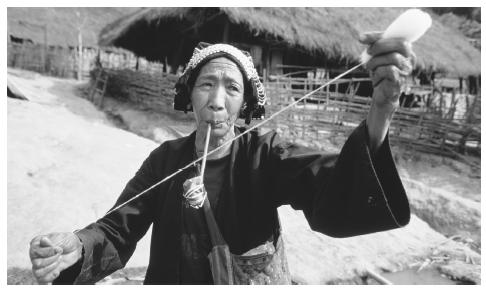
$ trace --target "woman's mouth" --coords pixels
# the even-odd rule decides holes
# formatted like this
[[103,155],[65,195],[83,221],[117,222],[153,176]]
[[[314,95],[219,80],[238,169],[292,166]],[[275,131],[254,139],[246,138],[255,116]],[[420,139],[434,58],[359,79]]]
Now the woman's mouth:
[[225,122],[226,121],[219,121],[211,120],[206,122],[209,124],[211,124],[211,128],[213,129],[218,128],[222,128]]

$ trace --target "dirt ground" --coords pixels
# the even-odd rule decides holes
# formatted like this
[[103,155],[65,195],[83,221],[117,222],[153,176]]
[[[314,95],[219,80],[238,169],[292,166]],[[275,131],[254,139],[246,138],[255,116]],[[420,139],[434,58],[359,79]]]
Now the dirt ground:
[[[29,273],[28,244],[33,236],[54,231],[73,231],[95,220],[111,207],[119,193],[149,152],[161,142],[188,134],[193,128],[189,114],[175,118],[168,112],[163,114],[136,108],[132,105],[108,98],[103,113],[82,97],[83,83],[41,76],[35,73],[9,69],[8,77],[27,97],[29,101],[8,98],[7,144],[8,162],[7,196],[8,202],[7,252],[8,280],[9,284],[23,284],[34,283]],[[450,278],[480,284],[480,180],[477,173],[457,161],[405,151],[399,151],[395,157],[415,214],[406,228],[345,239],[336,239],[311,231],[301,213],[286,206],[279,208],[284,234],[285,245],[293,281],[300,284],[337,283],[366,283],[365,271],[369,269],[379,272],[393,272],[408,269],[433,268]],[[104,284],[137,284],[142,281],[148,258],[150,230],[125,268],[105,279]],[[458,236],[451,239],[447,236]]]
[[[43,77],[33,73],[23,72],[21,77],[9,76],[29,97],[30,101],[7,98],[7,141],[8,169],[7,190],[8,222],[7,234],[8,266],[27,267],[30,261],[28,257],[28,244],[34,235],[58,231],[72,231],[85,226],[103,215],[113,204],[126,182],[118,179],[130,179],[151,150],[159,145],[154,142],[117,128],[99,111],[89,102],[76,96],[74,89],[76,81]],[[146,257],[145,253],[139,257],[137,253],[130,261],[135,266],[146,265]],[[149,248],[149,236],[140,243],[140,247]]]

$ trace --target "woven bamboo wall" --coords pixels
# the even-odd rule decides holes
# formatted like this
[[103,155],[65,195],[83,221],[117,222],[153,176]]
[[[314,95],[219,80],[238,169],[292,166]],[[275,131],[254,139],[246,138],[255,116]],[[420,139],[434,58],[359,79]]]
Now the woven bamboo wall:
[[[130,101],[139,104],[150,109],[162,111],[167,107],[172,107],[174,92],[174,88],[177,77],[172,74],[163,73],[161,69],[157,69],[157,67],[152,67],[147,69],[135,71],[130,69],[105,69],[109,76],[109,80],[107,86],[107,94],[113,97]],[[96,75],[94,72],[92,75]]]

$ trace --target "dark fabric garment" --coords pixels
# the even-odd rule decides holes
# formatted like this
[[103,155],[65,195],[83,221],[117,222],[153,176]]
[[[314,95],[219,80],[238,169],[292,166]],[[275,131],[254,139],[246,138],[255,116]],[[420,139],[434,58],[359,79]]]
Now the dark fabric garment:
[[227,190],[228,175],[230,163],[230,155],[228,155],[219,159],[209,160],[206,161],[206,168],[204,178],[204,185],[207,192],[209,201],[213,210],[216,211],[218,206],[218,202],[221,192],[226,188]]
[[[270,237],[278,223],[277,207],[286,204],[303,211],[312,229],[334,237],[347,237],[402,227],[410,221],[410,210],[408,200],[394,163],[389,146],[388,136],[374,159],[370,155],[366,125],[364,121],[351,134],[339,155],[312,151],[292,144],[282,143],[274,131],[259,136],[258,131],[252,131],[232,143],[230,161],[228,191],[220,196],[215,218],[232,253],[239,255],[265,242]],[[144,284],[177,284],[181,282],[180,259],[182,227],[182,185],[185,180],[196,175],[194,169],[186,169],[173,178],[107,216],[77,232],[84,246],[84,257],[80,273],[74,278],[66,279],[64,273],[57,279],[78,283],[94,283],[124,266],[134,251],[138,240],[145,234],[149,226],[153,223],[149,264]],[[127,200],[192,161],[195,137],[194,133],[189,136],[164,143],[150,154],[136,174],[128,183],[115,205]],[[236,128],[236,134],[241,133],[242,129]]]
[[[213,284],[208,258],[207,257],[212,248],[207,225],[204,214],[203,209],[195,209],[191,207],[183,207],[183,226],[181,242],[182,242],[181,257],[181,284]],[[227,190],[227,182],[230,160],[229,155],[219,159],[211,160],[207,160],[204,178],[204,184],[213,212],[217,209],[217,205],[220,194]]]

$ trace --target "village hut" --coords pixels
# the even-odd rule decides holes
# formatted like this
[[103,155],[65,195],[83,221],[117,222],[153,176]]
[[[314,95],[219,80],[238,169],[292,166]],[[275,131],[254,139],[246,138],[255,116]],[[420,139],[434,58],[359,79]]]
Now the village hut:
[[[359,62],[359,56],[364,47],[357,40],[360,33],[372,30],[383,30],[406,8],[272,8],[268,7],[254,8],[219,8],[191,7],[179,8],[170,8],[144,8],[123,17],[104,27],[99,36],[99,45],[123,47],[146,59],[169,63],[174,73],[178,66],[187,62],[196,44],[201,41],[212,43],[220,42],[232,44],[250,52],[260,73],[280,74],[288,72],[284,68],[309,66],[342,69]],[[417,66],[421,70],[444,72],[451,76],[480,74],[480,54],[458,30],[444,25],[439,21],[434,21],[431,29],[415,44],[414,49],[419,56]],[[434,20],[438,20],[438,16],[430,12]]]
[[[281,105],[300,97],[341,72],[359,63],[361,53],[365,48],[358,40],[360,34],[367,31],[383,30],[399,15],[408,8],[366,8],[288,7],[284,8],[264,7],[168,7],[160,8],[142,8],[109,24],[102,29],[99,36],[99,45],[121,47],[131,51],[137,56],[161,63],[163,72],[178,73],[191,57],[194,47],[201,41],[212,43],[228,43],[250,52],[257,68],[262,76],[269,96],[268,113],[272,113]],[[459,30],[441,22],[441,18],[430,9],[426,9],[433,19],[433,24],[426,34],[413,45],[418,58],[414,77],[407,79],[413,96],[420,105],[410,105],[410,109],[419,108],[415,110],[400,109],[405,114],[395,113],[396,124],[403,119],[397,127],[395,138],[406,143],[416,143],[417,132],[414,128],[426,129],[427,139],[423,141],[425,151],[444,151],[446,143],[458,143],[458,139],[469,139],[471,135],[463,135],[464,127],[452,124],[445,129],[439,120],[449,123],[454,121],[476,123],[481,116],[476,113],[480,97],[476,94],[472,100],[455,86],[451,97],[445,95],[432,79],[449,78],[458,83],[460,78],[467,79],[469,75],[479,76],[481,71],[480,53]],[[315,99],[308,99],[312,105],[322,105],[323,109],[330,109],[331,105],[343,105],[334,116],[330,113],[316,115],[315,110],[309,110],[305,116],[300,109],[297,116],[289,112],[288,130],[302,138],[308,126],[315,128],[312,135],[319,139],[319,129],[326,132],[329,127],[316,127],[317,123],[331,123],[331,129],[348,133],[351,129],[340,127],[345,123],[358,123],[367,112],[372,88],[367,71],[361,69],[316,94]],[[135,83],[129,87],[144,87],[151,90],[159,76],[147,77],[127,77],[118,82],[125,88],[125,83]],[[461,113],[456,113],[456,101],[460,96],[465,103]],[[142,95],[141,98],[158,99],[160,94]],[[297,125],[302,125],[302,132],[297,133]],[[141,82],[137,78],[153,80]],[[351,108],[343,108],[349,101]],[[434,123],[426,125],[423,119]],[[310,73],[297,76],[297,72]],[[420,79],[419,86],[415,77]],[[111,77],[112,82],[118,77]],[[460,140],[464,143],[470,140]]]

